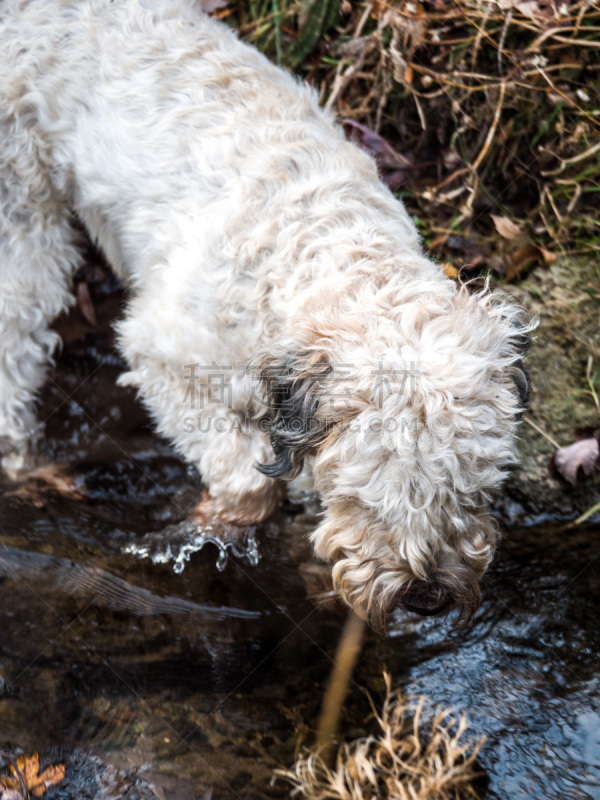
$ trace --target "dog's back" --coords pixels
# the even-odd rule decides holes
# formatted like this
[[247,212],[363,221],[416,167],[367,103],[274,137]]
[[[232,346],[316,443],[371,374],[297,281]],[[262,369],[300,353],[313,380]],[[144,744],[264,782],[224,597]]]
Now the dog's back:
[[[5,54],[0,65],[0,115],[4,146],[38,161],[22,171],[52,176],[53,188],[81,217],[92,236],[100,241],[114,267],[125,277],[133,269],[142,269],[140,251],[147,252],[149,265],[156,258],[172,257],[163,247],[190,234],[189,230],[164,230],[174,217],[164,213],[165,205],[177,203],[195,218],[195,237],[201,241],[221,227],[233,196],[238,204],[240,191],[252,191],[255,205],[260,203],[260,185],[277,171],[277,148],[288,139],[292,145],[303,135],[298,128],[303,119],[313,129],[305,139],[319,161],[336,151],[329,124],[321,134],[321,149],[315,146],[315,129],[323,126],[323,117],[312,91],[238,41],[232,32],[203,14],[198,0],[92,0],[6,0],[0,7],[0,50]],[[286,173],[288,152],[282,152],[280,170]],[[121,237],[115,229],[115,220],[122,220]]]

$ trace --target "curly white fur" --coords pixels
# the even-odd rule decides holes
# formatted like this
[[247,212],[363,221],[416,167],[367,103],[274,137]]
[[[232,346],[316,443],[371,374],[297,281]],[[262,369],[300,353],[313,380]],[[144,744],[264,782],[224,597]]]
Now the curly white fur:
[[[469,612],[477,601],[477,582],[492,557],[496,535],[484,508],[490,491],[500,484],[503,466],[511,461],[523,379],[520,361],[526,323],[510,303],[457,289],[421,251],[416,231],[404,208],[379,181],[373,161],[345,138],[312,90],[273,65],[224,26],[203,15],[196,0],[4,0],[0,6],[0,314],[0,443],[7,457],[26,451],[34,425],[32,403],[56,339],[47,325],[70,301],[69,281],[79,262],[74,217],[79,218],[132,292],[127,312],[118,327],[121,347],[131,369],[122,380],[136,387],[160,429],[201,470],[220,518],[241,523],[261,521],[281,498],[278,478],[298,471],[307,456],[327,512],[313,537],[318,554],[334,560],[333,580],[345,599],[377,624],[398,599],[425,612],[452,600]],[[218,401],[204,376],[190,393],[184,367],[192,365],[231,365],[225,373],[228,398]],[[258,392],[250,365],[260,370],[264,388]],[[379,391],[378,364],[385,371],[385,392]],[[406,390],[406,371],[417,372],[412,389]]]

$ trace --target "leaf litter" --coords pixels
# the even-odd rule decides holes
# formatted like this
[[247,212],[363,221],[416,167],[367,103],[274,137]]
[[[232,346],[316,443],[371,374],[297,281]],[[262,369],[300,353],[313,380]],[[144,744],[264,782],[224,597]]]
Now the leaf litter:
[[21,755],[13,762],[11,758],[10,769],[11,775],[0,778],[0,800],[28,800],[30,796],[38,798],[43,796],[49,788],[64,780],[66,768],[64,764],[59,764],[48,766],[40,774],[40,762],[38,752],[28,755]]
[[[231,4],[229,20],[247,40],[285,66],[299,71],[320,91],[323,103],[335,112],[349,135],[375,156],[385,182],[401,194],[414,218],[424,219],[425,244],[439,260],[460,268],[465,264],[494,270],[501,279],[518,282],[534,267],[546,268],[561,251],[600,253],[600,121],[595,110],[600,106],[600,6],[583,0],[555,3],[548,0],[398,0],[332,3],[325,0],[282,0],[266,3],[248,1]],[[450,242],[457,233],[463,238],[464,250]],[[473,265],[473,251],[482,254]]]

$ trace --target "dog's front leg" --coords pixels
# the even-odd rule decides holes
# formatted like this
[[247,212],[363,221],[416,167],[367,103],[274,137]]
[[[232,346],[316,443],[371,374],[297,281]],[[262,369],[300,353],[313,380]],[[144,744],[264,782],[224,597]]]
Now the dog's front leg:
[[279,504],[283,493],[281,482],[259,472],[257,465],[273,462],[274,456],[268,432],[259,426],[262,407],[253,401],[253,379],[247,370],[219,364],[221,356],[212,351],[194,350],[190,345],[190,331],[194,331],[193,343],[211,338],[211,331],[199,329],[196,320],[200,299],[195,306],[186,291],[162,301],[164,292],[150,284],[132,300],[126,317],[118,325],[121,348],[131,369],[119,379],[119,384],[135,386],[157,425],[160,433],[168,437],[186,460],[197,467],[210,494],[200,502],[195,516],[200,521],[217,520],[224,524],[253,525],[267,518]]
[[208,490],[194,511],[194,517],[201,523],[210,520],[240,526],[254,525],[262,521],[272,514],[282,500],[283,487],[281,482],[268,477],[259,472],[255,466],[272,458],[272,451],[267,434],[259,429],[254,421],[246,421],[229,409],[223,409],[221,414],[213,412],[207,422],[208,429],[203,438],[203,452],[199,465],[199,470]]

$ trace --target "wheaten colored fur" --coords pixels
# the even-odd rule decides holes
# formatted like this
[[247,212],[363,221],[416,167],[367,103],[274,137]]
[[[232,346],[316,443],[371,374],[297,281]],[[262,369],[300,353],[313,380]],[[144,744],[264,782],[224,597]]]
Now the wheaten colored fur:
[[[131,290],[131,299],[117,332],[130,369],[121,382],[136,386],[159,429],[204,476],[219,518],[246,524],[270,515],[280,499],[280,478],[297,473],[308,456],[326,511],[313,537],[318,555],[334,560],[334,583],[346,601],[377,624],[399,600],[427,612],[452,600],[467,612],[477,604],[477,581],[491,560],[496,536],[485,509],[489,493],[502,482],[502,467],[512,460],[515,432],[525,382],[519,360],[524,338],[520,312],[503,300],[458,289],[421,251],[416,231],[404,208],[379,181],[374,163],[342,134],[313,91],[239,41],[229,29],[204,15],[197,0],[4,0],[0,6],[0,408],[0,437],[7,467],[28,451],[35,428],[33,400],[56,340],[47,324],[71,302],[70,279],[79,262],[74,218],[78,218]],[[224,374],[227,392],[219,400],[203,368],[210,365]],[[202,368],[190,391],[189,365]]]

